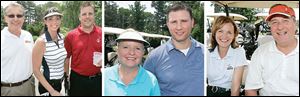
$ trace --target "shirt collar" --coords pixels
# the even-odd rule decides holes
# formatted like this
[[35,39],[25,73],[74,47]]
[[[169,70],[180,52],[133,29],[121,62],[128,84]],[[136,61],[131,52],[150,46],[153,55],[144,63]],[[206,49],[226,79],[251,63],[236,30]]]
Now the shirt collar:
[[[191,37],[189,37],[192,43],[191,42],[190,50],[192,50],[197,47],[201,47],[199,48],[203,49],[203,45],[201,44]],[[171,38],[166,42],[167,50],[168,52],[174,49],[176,49],[172,42],[172,38]]]
[[81,33],[87,34],[91,34],[95,32],[96,28],[96,25],[93,25],[93,30],[89,33],[84,32],[81,27],[81,25],[78,26],[78,31]]
[[[275,40],[273,40],[271,46],[270,48],[269,46],[269,50],[270,52],[274,52],[283,53],[281,52],[280,52],[276,46],[276,44]],[[292,54],[293,53],[299,53],[299,39],[300,38],[296,37],[297,41],[297,45],[295,49],[289,54],[288,55]]]
[[3,30],[4,35],[11,37],[18,38],[22,38],[23,36],[23,32],[22,34],[23,31],[21,29],[20,37],[18,37],[10,32],[9,33],[8,27],[5,27]]
[[[143,66],[139,66],[138,74],[136,76],[132,82],[131,81],[129,85],[140,83],[142,83],[146,80],[145,76],[146,78],[146,72],[144,68],[141,67]],[[113,75],[109,77],[109,80],[111,80],[123,85],[124,85],[124,84],[120,78],[119,79],[118,69],[120,64],[118,64],[112,67],[113,73]]]
[[[233,49],[230,45],[227,53],[225,57],[224,58],[224,59],[229,57],[234,56],[234,54]],[[216,46],[216,47],[213,51],[212,53],[211,51],[212,57],[219,58],[220,60],[220,58],[218,50],[218,46]]]

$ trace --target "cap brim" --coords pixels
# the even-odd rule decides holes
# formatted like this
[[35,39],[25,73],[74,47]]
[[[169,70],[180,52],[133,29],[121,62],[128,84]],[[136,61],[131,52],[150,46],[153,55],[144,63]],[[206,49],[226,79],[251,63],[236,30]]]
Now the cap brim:
[[145,40],[129,39],[129,38],[124,39],[120,38],[122,39],[116,39],[116,42],[125,41],[123,40],[127,41],[125,40],[133,41],[137,41],[143,43],[145,47],[150,46],[150,43]]
[[57,15],[58,16],[64,16],[62,14],[57,12],[52,12],[54,13],[50,13],[45,16],[44,15],[44,19],[48,17]]
[[273,13],[266,17],[265,21],[270,21],[271,18],[273,18],[273,16],[278,15],[282,15],[287,17],[291,17],[291,15],[284,13],[280,12],[276,12],[274,13]]

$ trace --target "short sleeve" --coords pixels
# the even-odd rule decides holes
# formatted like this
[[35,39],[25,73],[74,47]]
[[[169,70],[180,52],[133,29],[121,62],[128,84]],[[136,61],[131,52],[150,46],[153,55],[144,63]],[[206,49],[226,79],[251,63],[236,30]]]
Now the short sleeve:
[[153,56],[154,58],[153,53],[153,52],[149,54],[145,61],[143,65],[144,68],[149,71],[155,75],[156,75],[154,68],[154,64],[155,65],[153,61]]
[[262,52],[261,54],[259,51],[255,51],[252,56],[251,62],[248,67],[248,71],[245,84],[245,90],[256,89],[262,88],[263,87],[262,72],[262,64],[260,63],[261,59],[264,59],[262,58],[261,57]]
[[242,48],[238,48],[237,51],[236,56],[237,54],[237,63],[235,67],[243,66],[244,65],[248,65],[247,58],[246,60],[245,50]]
[[160,96],[161,94],[160,93],[160,89],[157,79],[155,77],[154,86],[151,92],[150,96]]
[[71,39],[72,39],[71,32],[69,32],[66,36],[64,40],[64,46],[67,52],[67,58],[70,58],[72,54],[72,50]]

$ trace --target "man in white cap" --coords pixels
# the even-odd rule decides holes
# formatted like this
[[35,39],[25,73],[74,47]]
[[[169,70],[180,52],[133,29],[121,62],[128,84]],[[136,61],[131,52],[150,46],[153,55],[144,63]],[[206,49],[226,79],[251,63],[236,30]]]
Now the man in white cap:
[[105,86],[104,89],[104,96],[160,96],[160,91],[158,83],[156,77],[150,72],[144,69],[141,65],[143,57],[145,53],[145,46],[147,46],[150,44],[145,40],[144,40],[142,36],[139,32],[132,30],[127,30],[121,34],[116,40],[118,42],[117,47],[118,63],[111,67],[105,69],[104,74],[105,74],[104,81]]
[[259,47],[254,53],[251,60],[245,86],[246,95],[258,95],[269,96],[273,95],[280,96],[278,95],[284,96],[291,95],[295,96],[299,96],[299,40],[296,36],[296,25],[295,14],[294,10],[286,5],[281,4],[277,4],[270,7],[269,15],[266,19],[271,29],[272,35],[275,41],[269,42]]

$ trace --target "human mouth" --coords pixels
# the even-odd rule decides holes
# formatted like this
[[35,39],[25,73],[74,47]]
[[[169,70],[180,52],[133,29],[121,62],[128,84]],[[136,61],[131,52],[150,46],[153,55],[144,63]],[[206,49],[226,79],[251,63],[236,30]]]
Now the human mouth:
[[125,59],[130,60],[132,60],[133,61],[137,59],[133,57],[128,57]]
[[59,25],[54,25],[53,28],[57,28],[58,26]]
[[229,40],[224,39],[220,39],[221,42],[228,42]]
[[276,34],[280,36],[285,35],[288,33],[286,32],[277,32]]
[[183,35],[185,33],[183,32],[176,32],[177,35]]

